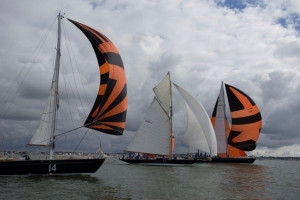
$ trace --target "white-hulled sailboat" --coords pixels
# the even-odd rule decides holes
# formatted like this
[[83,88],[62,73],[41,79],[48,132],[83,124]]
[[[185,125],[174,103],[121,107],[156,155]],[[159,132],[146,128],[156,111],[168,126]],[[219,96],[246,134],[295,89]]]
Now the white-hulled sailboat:
[[[55,146],[55,142],[61,134],[56,134],[56,120],[59,101],[58,88],[61,51],[60,53],[61,41],[61,21],[63,17],[59,12],[58,17],[58,38],[57,43],[55,68],[47,103],[44,109],[40,123],[36,132],[28,145],[35,146],[44,146],[49,148],[49,157],[42,159],[31,159],[27,154],[24,159],[19,159],[5,158],[0,160],[0,175],[45,174],[65,174],[88,173],[92,173],[96,172],[105,160],[104,154],[94,154],[93,157],[68,157],[59,158],[54,154]],[[75,129],[84,128],[88,128],[105,133],[115,135],[122,135],[125,127],[126,114],[127,108],[127,87],[125,73],[122,60],[118,51],[111,41],[104,35],[97,31],[81,23],[68,19],[71,22],[81,30],[89,40],[95,52],[98,61],[100,72],[100,76],[101,80],[98,94],[93,107],[83,126]]]

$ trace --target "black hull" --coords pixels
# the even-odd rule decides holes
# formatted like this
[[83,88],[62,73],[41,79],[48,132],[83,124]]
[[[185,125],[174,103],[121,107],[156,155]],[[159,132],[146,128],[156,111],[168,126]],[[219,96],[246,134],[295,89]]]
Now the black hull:
[[100,159],[79,159],[57,160],[29,160],[7,161],[0,161],[0,175],[16,175],[39,174],[74,174],[93,173],[97,171],[105,160],[105,158]]
[[253,157],[237,158],[228,158],[218,157],[216,158],[211,158],[211,161],[209,162],[216,163],[247,163],[251,164],[257,159]]
[[197,163],[206,163],[211,161],[211,158],[203,158],[199,157],[201,158],[194,158],[196,164]]
[[120,158],[120,160],[126,162],[130,164],[135,164],[152,165],[190,165],[194,163],[196,161],[189,159],[177,159],[179,160],[171,159],[173,160],[167,159],[132,159]]

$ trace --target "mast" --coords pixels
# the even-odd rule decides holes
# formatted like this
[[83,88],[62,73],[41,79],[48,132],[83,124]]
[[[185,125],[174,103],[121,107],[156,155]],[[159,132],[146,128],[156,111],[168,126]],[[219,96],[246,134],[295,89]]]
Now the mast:
[[[170,107],[170,114],[169,112],[170,118],[170,141],[171,143],[170,148],[171,146],[170,151],[170,159],[172,159],[172,154],[173,154],[172,150],[173,140],[174,136],[172,128],[172,120],[173,112],[172,108],[173,110],[172,105],[172,86],[170,83],[170,94],[171,98]],[[170,72],[168,72],[169,76],[169,77],[170,78]],[[169,80],[171,79],[168,80],[171,81]]]
[[50,143],[49,147],[50,149],[50,159],[54,158],[53,157],[53,153],[55,148],[55,136],[56,118],[56,114],[58,107],[57,108],[58,102],[58,89],[59,71],[60,66],[61,48],[60,50],[61,44],[61,22],[62,16],[60,12],[57,17],[58,17],[58,35],[56,53],[56,58],[55,65],[54,74],[52,82],[54,83],[54,88],[52,88],[54,91],[54,98],[53,105],[54,103],[53,108],[52,113],[53,111],[52,119],[51,130]]
[[226,120],[227,122],[226,113],[226,107],[225,96],[224,92],[225,94],[224,88],[224,84],[222,80],[222,85],[221,85],[223,92],[223,100],[224,102],[223,107],[224,117],[225,115],[224,119],[225,123],[224,121],[225,127],[224,126],[225,130],[225,135],[226,141],[225,139],[226,143],[226,154],[227,158],[229,154],[228,153],[228,148],[227,133],[227,125]]

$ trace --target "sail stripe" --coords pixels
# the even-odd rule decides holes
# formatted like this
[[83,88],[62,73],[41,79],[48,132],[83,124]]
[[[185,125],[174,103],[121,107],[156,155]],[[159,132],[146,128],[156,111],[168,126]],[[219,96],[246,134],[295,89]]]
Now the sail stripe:
[[232,125],[231,130],[228,137],[228,144],[240,150],[245,151],[253,151],[256,147],[256,142],[259,136],[262,124],[262,118],[259,110],[254,101],[250,97],[240,90],[232,86],[225,84],[228,99],[232,117]]
[[124,68],[122,60],[119,54],[118,54],[111,52],[106,52],[108,53],[104,53],[103,55],[108,61],[108,63],[114,65]]
[[[98,49],[102,52],[106,52],[104,53],[111,52],[118,54],[119,53],[115,46],[111,44],[113,43],[110,42],[106,42],[101,44],[98,46]],[[110,51],[107,51],[108,50]]]
[[119,111],[126,111],[126,107],[124,107],[125,103],[127,106],[127,95],[124,100],[117,105],[115,106],[111,109],[109,110],[111,111],[107,112],[98,119],[100,120],[105,119],[105,118],[113,116],[119,113],[121,112]]
[[[217,107],[219,99],[219,95],[215,104],[213,112],[212,117],[216,117]],[[213,123],[213,125],[214,125],[214,124]]]
[[261,127],[262,123],[261,119],[260,121],[259,121],[255,123],[248,124],[236,125],[232,125],[231,130],[234,131],[240,131],[245,133],[243,134],[241,134],[238,139],[237,137],[236,139],[240,140],[245,139],[243,140],[249,139],[253,139],[253,140],[257,139],[259,135],[259,131]]
[[108,74],[109,70],[109,66],[107,62],[105,63],[104,64],[100,66],[100,74],[101,76],[105,74],[109,75]]
[[109,78],[109,72],[101,74],[100,79],[101,77],[101,84],[106,84],[108,82]]
[[262,114],[258,113],[257,114],[250,116],[239,118],[232,118],[232,123],[233,125],[248,124],[257,122],[261,120],[262,118],[261,119],[261,115]]
[[232,146],[228,144],[228,156],[231,157],[246,157],[247,155],[245,152]]
[[[118,66],[110,65],[110,72],[111,70],[110,76],[110,80],[114,82],[111,83],[111,86],[113,85],[113,89],[112,87],[107,88],[107,92],[109,92],[109,95],[105,103],[101,109],[98,115],[102,115],[104,112],[110,105],[118,96],[118,95],[122,94],[122,91],[125,86],[126,82],[125,77],[125,73],[123,69]],[[97,118],[99,118],[98,116]]]
[[127,89],[127,85],[126,84],[123,88],[123,89],[120,94],[119,94],[117,98],[115,98],[115,99],[110,105],[110,107],[109,105],[105,111],[104,111],[102,115],[103,115],[108,112],[116,106],[120,104],[120,102],[121,102],[126,98],[128,97],[123,94],[126,93]]
[[237,139],[231,137],[234,135],[239,135],[237,136],[241,135],[241,132],[237,132],[232,130],[231,129],[230,136],[228,139],[228,144],[240,150],[247,151],[251,151],[255,149],[256,147],[256,141],[251,139],[245,140],[237,141]]
[[103,42],[108,42],[108,41],[104,36],[103,38],[102,34],[95,30],[83,24],[77,22],[81,27],[89,32],[90,32],[91,36],[92,37],[96,37],[92,39],[96,40],[99,44],[105,43]]
[[125,128],[125,122],[102,122],[102,124],[106,125],[110,125],[114,126],[121,127]]
[[[128,100],[126,95],[125,99],[124,96],[122,94],[118,96],[119,97],[115,99],[115,100],[98,119],[99,120],[103,120],[108,117],[109,117],[115,113],[116,115],[117,113],[117,109],[120,109],[119,112],[123,110],[126,111],[126,109],[124,109],[124,105],[126,105]],[[116,107],[118,108],[115,108]]]
[[254,106],[251,108],[247,110],[244,109],[242,110],[231,112],[232,119],[233,118],[238,118],[250,116],[254,115],[260,112],[256,104],[255,106]]
[[113,116],[108,117],[103,119],[101,119],[101,123],[106,122],[118,121],[119,122],[125,122],[125,118],[123,117],[124,113],[125,115],[127,111],[126,111],[119,113]]
[[[85,25],[69,19],[72,23],[78,27],[86,36],[89,40],[92,45],[96,55],[98,61],[100,73],[100,85],[96,99],[93,107],[87,119],[86,118],[85,126],[92,129],[106,133],[116,135],[120,135],[123,133],[125,126],[127,106],[127,87],[125,73],[123,63],[120,55],[117,49],[114,45],[106,36],[95,30]],[[103,125],[104,121],[107,125]],[[115,123],[115,126],[111,125]]]
[[108,42],[110,41],[106,36],[95,30],[91,28],[90,28],[94,33],[96,35],[100,38],[101,38],[101,41]]
[[98,95],[104,95],[105,92],[107,87],[107,84],[100,84],[100,89],[99,87]]
[[108,126],[102,125],[93,125],[89,126],[89,127],[96,130],[101,129],[108,129],[112,130],[112,128]]
[[[89,115],[94,118],[97,114],[100,108],[100,104],[94,111],[92,114]],[[89,119],[89,122],[91,122],[93,121]],[[98,97],[99,97],[99,96],[98,95]],[[86,123],[87,123],[87,122],[86,121]]]
[[248,96],[243,95],[239,92],[233,88],[231,86],[230,89],[243,106],[246,110],[247,109],[253,108],[251,107],[255,105],[254,103],[254,105],[248,100],[250,99],[246,97]]

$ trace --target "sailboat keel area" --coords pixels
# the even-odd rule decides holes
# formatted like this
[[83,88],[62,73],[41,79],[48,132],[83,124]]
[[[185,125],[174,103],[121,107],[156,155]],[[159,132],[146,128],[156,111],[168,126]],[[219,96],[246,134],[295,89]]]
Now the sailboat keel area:
[[76,174],[93,173],[97,171],[104,162],[105,158],[99,159],[80,159],[58,160],[40,160],[4,161],[0,162],[0,175],[19,175],[42,174]]

